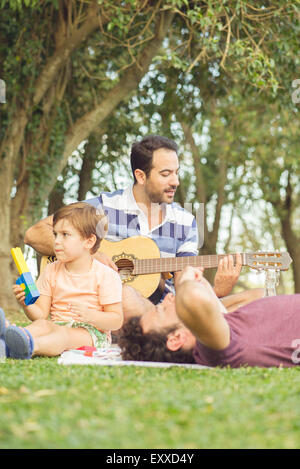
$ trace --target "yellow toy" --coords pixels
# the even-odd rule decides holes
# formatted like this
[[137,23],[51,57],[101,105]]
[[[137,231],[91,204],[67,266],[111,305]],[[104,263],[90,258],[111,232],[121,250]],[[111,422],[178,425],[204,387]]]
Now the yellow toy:
[[10,250],[20,275],[15,284],[21,285],[26,295],[25,300],[25,304],[28,305],[35,303],[39,296],[39,293],[31,274],[27,265],[21,249],[19,247],[13,248]]

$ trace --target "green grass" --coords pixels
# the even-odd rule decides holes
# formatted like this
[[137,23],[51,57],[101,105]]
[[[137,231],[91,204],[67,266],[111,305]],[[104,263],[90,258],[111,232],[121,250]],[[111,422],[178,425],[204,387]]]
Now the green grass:
[[27,361],[8,360],[0,365],[0,448],[107,448],[114,449],[149,448],[153,449],[164,448],[300,448],[300,368],[286,369],[273,369],[247,368],[235,370],[226,369],[192,370],[173,367],[168,369],[127,367],[71,366],[57,365],[57,359],[37,358]]

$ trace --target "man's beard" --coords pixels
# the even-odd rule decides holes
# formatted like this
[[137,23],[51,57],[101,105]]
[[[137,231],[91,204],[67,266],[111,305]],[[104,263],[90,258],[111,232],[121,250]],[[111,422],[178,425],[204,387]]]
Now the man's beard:
[[[173,202],[176,191],[176,188],[172,189],[169,188],[169,189],[162,192],[157,192],[149,190],[147,192],[148,197],[151,202],[154,203],[159,203],[157,204],[165,203],[169,204]],[[168,190],[170,191],[174,191],[174,193],[168,197],[168,193],[167,195]]]

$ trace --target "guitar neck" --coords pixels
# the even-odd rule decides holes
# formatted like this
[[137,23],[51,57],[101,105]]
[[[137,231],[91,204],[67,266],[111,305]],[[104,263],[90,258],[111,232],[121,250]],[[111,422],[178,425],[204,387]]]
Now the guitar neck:
[[[229,254],[222,254],[220,255],[213,255],[191,256],[187,256],[167,258],[140,259],[136,259],[134,263],[134,269],[133,274],[138,275],[156,273],[181,271],[184,267],[188,266],[210,268],[216,268],[220,260]],[[247,265],[246,254],[242,254],[242,265]],[[233,255],[234,260],[236,255]]]

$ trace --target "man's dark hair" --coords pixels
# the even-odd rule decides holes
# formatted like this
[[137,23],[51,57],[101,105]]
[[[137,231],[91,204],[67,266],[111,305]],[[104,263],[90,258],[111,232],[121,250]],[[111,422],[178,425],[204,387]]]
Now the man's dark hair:
[[118,344],[121,349],[122,358],[125,360],[162,362],[181,363],[195,363],[195,358],[194,360],[192,349],[188,350],[180,349],[176,351],[172,351],[167,348],[167,335],[172,332],[175,328],[166,329],[160,333],[155,331],[144,333],[140,324],[141,316],[137,317],[132,317],[126,321],[122,328],[118,342]]
[[177,144],[173,141],[165,137],[154,135],[150,135],[145,137],[139,142],[133,143],[131,150],[131,167],[133,174],[134,179],[134,183],[137,183],[136,178],[134,173],[137,168],[145,172],[147,178],[152,168],[153,151],[163,148],[174,151],[178,154],[178,148]]

